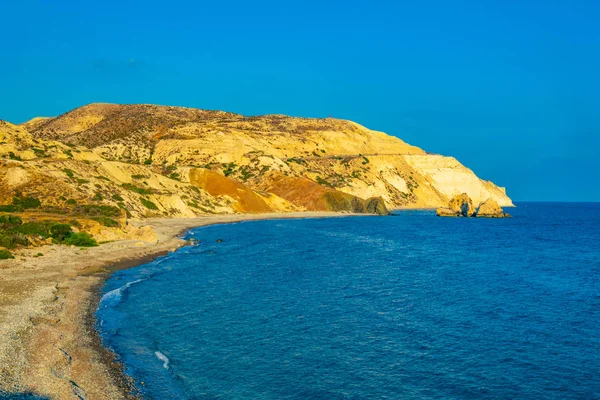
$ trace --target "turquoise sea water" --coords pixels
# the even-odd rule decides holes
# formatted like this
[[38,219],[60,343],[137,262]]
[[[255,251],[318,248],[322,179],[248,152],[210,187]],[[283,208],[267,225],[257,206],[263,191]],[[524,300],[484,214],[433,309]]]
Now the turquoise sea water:
[[106,344],[120,356],[145,398],[240,399],[599,399],[600,391],[600,204],[521,203],[511,211],[513,219],[442,219],[427,211],[405,211],[393,217],[357,217],[322,219],[261,221],[197,228],[185,235],[200,240],[199,246],[187,247],[140,267],[114,273],[106,285],[97,315],[98,327]]

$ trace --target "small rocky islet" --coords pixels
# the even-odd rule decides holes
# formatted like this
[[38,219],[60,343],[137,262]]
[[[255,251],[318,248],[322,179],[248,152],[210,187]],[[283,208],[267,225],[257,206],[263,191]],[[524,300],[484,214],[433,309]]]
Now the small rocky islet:
[[461,194],[453,197],[449,202],[447,207],[441,207],[436,210],[436,215],[443,217],[466,217],[489,218],[508,218],[512,216],[505,212],[494,199],[490,198],[480,203],[478,207],[475,208],[471,199],[465,192]]

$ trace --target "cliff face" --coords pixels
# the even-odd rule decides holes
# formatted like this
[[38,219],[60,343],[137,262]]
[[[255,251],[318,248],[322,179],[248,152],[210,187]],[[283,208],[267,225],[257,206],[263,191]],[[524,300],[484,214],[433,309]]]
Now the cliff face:
[[227,112],[147,105],[90,104],[54,118],[37,118],[19,126],[0,121],[0,204],[8,204],[16,193],[39,196],[43,206],[62,208],[91,203],[120,207],[133,216],[191,216],[206,213],[287,211],[296,210],[347,210],[365,205],[368,198],[381,197],[388,208],[432,208],[444,205],[456,194],[467,193],[476,204],[491,197],[502,206],[511,206],[512,202],[503,189],[478,177],[454,158],[429,154],[396,138],[345,120],[296,118],[279,115],[249,117]]

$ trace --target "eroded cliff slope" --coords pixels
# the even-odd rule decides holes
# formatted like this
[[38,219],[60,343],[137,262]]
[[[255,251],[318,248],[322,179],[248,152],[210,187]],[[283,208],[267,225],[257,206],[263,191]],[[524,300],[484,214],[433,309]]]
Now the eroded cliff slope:
[[106,205],[120,208],[130,216],[191,216],[209,213],[289,211],[296,210],[352,210],[372,198],[382,198],[388,208],[431,208],[444,205],[456,194],[467,193],[477,204],[491,197],[502,206],[513,205],[504,189],[481,179],[453,158],[430,154],[399,139],[346,120],[298,118],[279,115],[251,117],[226,112],[148,105],[89,104],[54,118],[37,118],[21,125],[0,121],[0,204],[9,204],[14,195],[34,195],[40,199],[43,207],[68,211],[82,204]]

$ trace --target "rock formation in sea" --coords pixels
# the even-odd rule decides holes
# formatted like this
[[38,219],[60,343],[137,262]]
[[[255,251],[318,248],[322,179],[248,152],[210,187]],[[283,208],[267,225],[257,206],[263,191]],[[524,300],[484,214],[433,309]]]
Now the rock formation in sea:
[[494,199],[490,198],[481,203],[476,211],[470,198],[465,192],[452,198],[449,202],[447,207],[441,207],[436,210],[436,215],[446,217],[475,217],[498,218],[510,217],[510,214],[506,214]]
[[501,218],[510,217],[510,214],[504,212],[503,210],[494,199],[489,199],[479,205],[476,215],[476,217],[482,218]]
[[466,193],[462,193],[462,194],[455,196],[448,202],[448,206],[439,208],[435,211],[438,216],[454,216],[471,217],[475,214],[475,210],[471,199]]

